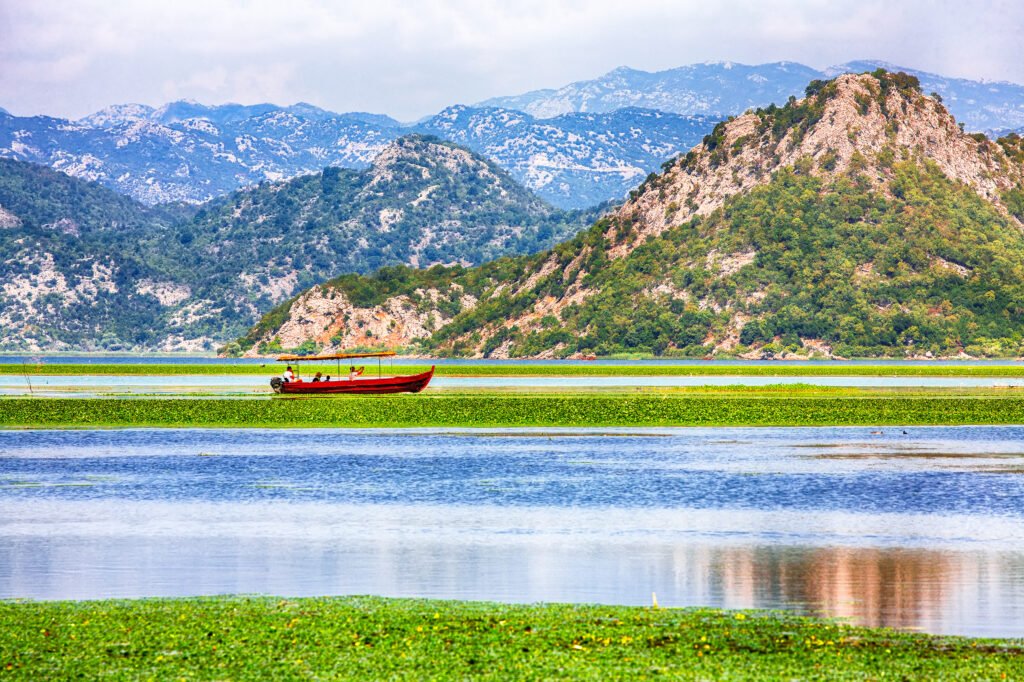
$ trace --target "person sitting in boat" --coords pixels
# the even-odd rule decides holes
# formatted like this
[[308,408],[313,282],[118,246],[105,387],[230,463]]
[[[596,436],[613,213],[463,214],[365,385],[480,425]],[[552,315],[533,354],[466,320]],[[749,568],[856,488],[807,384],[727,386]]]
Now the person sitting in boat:
[[285,382],[291,382],[295,380],[294,374],[290,365],[288,365],[283,373],[282,377]]
[[330,375],[326,375],[324,379],[322,380],[325,382],[329,382],[331,379]]
[[363,373],[365,367],[361,367],[357,370],[355,366],[350,366],[349,377],[349,381],[354,380]]
[[312,382],[318,382],[322,381],[322,373],[318,371],[315,375],[312,380]]

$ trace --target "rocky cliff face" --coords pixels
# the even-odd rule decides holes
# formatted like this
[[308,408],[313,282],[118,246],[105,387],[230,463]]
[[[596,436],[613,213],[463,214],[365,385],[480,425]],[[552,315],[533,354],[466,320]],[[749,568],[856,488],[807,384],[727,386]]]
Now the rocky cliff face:
[[[1014,312],[1024,305],[1017,278],[1024,273],[1024,167],[1018,139],[993,140],[966,134],[939,101],[923,94],[912,76],[881,72],[812,82],[805,98],[725,120],[691,152],[666,165],[664,174],[646,180],[619,210],[577,238],[511,267],[485,266],[455,280],[473,295],[438,331],[393,338],[396,345],[418,344],[438,352],[498,357],[640,350],[701,355],[719,353],[767,355],[844,353],[908,355],[924,353],[1016,354]],[[266,329],[262,343],[274,338],[273,329]]]
[[[336,288],[315,287],[301,295],[291,304],[288,317],[280,327],[274,329],[272,336],[261,339],[263,343],[272,342],[275,348],[296,348],[313,341],[319,348],[346,349],[365,347],[408,347],[412,342],[429,338],[431,334],[451,321],[450,314],[438,309],[437,305],[443,295],[439,290],[418,288],[409,294],[392,295],[376,305],[368,306],[353,305],[346,293]],[[470,310],[476,303],[475,298],[464,292],[459,298],[459,310]],[[254,345],[244,355],[255,358],[269,349]]]

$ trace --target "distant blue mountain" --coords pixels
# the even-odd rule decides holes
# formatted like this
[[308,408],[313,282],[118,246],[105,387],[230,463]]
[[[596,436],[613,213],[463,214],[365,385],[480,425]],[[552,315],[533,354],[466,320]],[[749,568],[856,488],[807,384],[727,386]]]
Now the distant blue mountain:
[[547,118],[574,112],[606,113],[627,107],[639,107],[689,115],[701,115],[719,118],[773,102],[782,103],[792,94],[802,94],[809,81],[821,77],[820,71],[791,61],[750,66],[727,61],[689,65],[652,73],[625,67],[619,67],[596,79],[572,83],[557,89],[539,90],[516,96],[494,98],[481,102],[478,106],[490,106],[521,110],[539,118]]
[[560,208],[582,208],[621,197],[666,159],[692,147],[713,127],[715,120],[634,109],[598,116],[576,114],[540,122],[517,111],[452,107],[409,129],[388,116],[365,113],[336,114],[304,103],[287,107],[226,105],[211,107],[189,102],[176,102],[157,109],[139,104],[114,105],[75,122],[55,118],[0,115],[0,156],[47,165],[77,177],[97,181],[151,205],[176,200],[200,202],[264,180],[275,181],[317,171],[327,166],[365,168],[389,142],[410,131],[429,133],[463,144],[491,158],[537,194]]
[[466,146],[483,155],[495,159],[522,183],[555,205],[562,207],[582,207],[622,197],[665,160],[696,145],[713,127],[717,119],[630,108],[604,114],[576,113],[540,120],[522,112],[494,107],[474,108],[459,105],[448,108],[418,125],[417,129]]
[[557,89],[538,90],[515,96],[492,98],[478,104],[520,110],[542,119],[572,112],[607,112],[629,106],[643,107],[687,115],[727,116],[741,113],[748,108],[783,102],[791,95],[801,97],[808,82],[813,79],[830,78],[842,73],[858,73],[883,68],[890,71],[903,71],[919,77],[925,93],[938,92],[953,115],[970,131],[992,131],[1011,130],[1024,126],[1024,85],[953,78],[874,60],[857,60],[820,70],[793,62],[777,62],[752,66],[729,62],[695,64],[653,73],[621,67],[593,80],[575,82]]
[[316,171],[327,166],[365,167],[384,146],[402,134],[397,124],[367,122],[365,115],[315,114],[311,117],[292,114],[291,107],[273,109],[241,120],[239,110],[210,106],[212,117],[178,118],[183,112],[198,113],[201,105],[179,108],[172,104],[157,110],[139,105],[119,105],[76,122],[47,117],[15,117],[0,114],[0,156],[44,164],[79,178],[94,180],[150,204],[174,201],[200,202],[264,180],[278,180]]
[[274,181],[314,172],[328,166],[363,168],[390,142],[409,132],[426,132],[464,145],[494,160],[521,183],[560,208],[580,208],[621,197],[667,159],[697,144],[718,119],[803,94],[809,81],[846,72],[864,72],[881,67],[917,74],[926,93],[935,91],[967,130],[997,134],[1024,129],[1024,86],[951,78],[863,59],[820,70],[789,61],[751,66],[728,62],[697,64],[651,73],[622,66],[597,79],[487,101],[476,106],[453,106],[408,127],[385,115],[360,112],[340,114],[303,102],[284,107],[267,103],[207,105],[192,101],[176,101],[157,108],[139,104],[117,104],[75,121],[46,117],[15,117],[0,109],[0,156],[44,164],[74,176],[97,181],[149,204],[178,200],[200,202],[264,180]]

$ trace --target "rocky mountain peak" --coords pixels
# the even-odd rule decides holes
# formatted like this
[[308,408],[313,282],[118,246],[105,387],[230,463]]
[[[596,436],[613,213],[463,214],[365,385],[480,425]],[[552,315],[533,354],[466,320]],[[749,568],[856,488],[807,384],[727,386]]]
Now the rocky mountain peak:
[[429,135],[411,134],[399,138],[387,145],[374,159],[371,166],[372,176],[371,186],[400,178],[416,181],[436,181],[443,175],[455,175],[470,174],[483,179],[490,185],[497,186],[511,182],[511,178],[492,163],[466,148]]
[[109,106],[85,117],[79,119],[79,123],[100,128],[107,128],[126,123],[134,123],[140,121],[148,120],[153,116],[155,109],[147,105],[132,103],[126,103]]
[[[784,107],[769,106],[720,123],[704,141],[687,154],[667,163],[664,175],[649,178],[617,213],[616,222],[634,226],[623,239],[616,240],[610,254],[620,258],[641,242],[691,218],[711,214],[730,197],[767,181],[779,168],[794,167],[805,173],[821,176],[835,176],[852,172],[868,177],[876,187],[883,185],[895,161],[909,157],[933,163],[950,179],[968,185],[982,197],[998,205],[1000,194],[1022,182],[1022,167],[1010,162],[1001,146],[978,134],[966,134],[940,102],[922,93],[916,77],[879,70],[869,74],[845,74],[829,81],[813,81],[804,99],[791,98]],[[624,234],[617,227],[609,233]]]

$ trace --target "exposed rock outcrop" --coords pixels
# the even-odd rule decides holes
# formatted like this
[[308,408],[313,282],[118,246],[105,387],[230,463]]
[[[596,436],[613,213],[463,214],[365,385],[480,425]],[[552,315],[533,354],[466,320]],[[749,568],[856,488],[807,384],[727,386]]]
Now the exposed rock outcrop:
[[[434,308],[440,292],[433,289],[415,291],[416,301],[409,295],[393,296],[376,305],[362,307],[352,304],[345,293],[337,289],[315,287],[299,297],[291,306],[287,320],[280,327],[266,333],[245,355],[254,358],[265,344],[274,343],[284,348],[293,348],[313,340],[324,352],[339,351],[356,347],[381,346],[391,348],[404,348],[417,341],[428,338],[433,332],[452,320]],[[472,296],[465,295],[460,298],[461,310],[471,310],[477,302]]]

